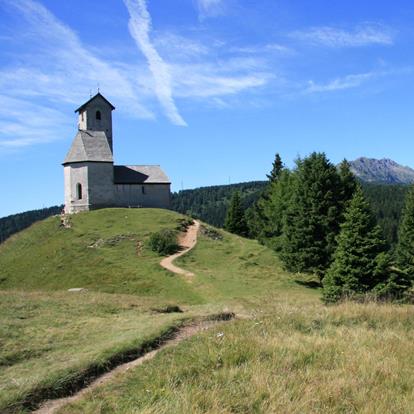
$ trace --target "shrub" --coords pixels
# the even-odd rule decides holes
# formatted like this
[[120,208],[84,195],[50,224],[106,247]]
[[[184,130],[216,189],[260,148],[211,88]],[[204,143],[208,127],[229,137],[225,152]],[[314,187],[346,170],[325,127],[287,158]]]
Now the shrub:
[[170,255],[175,253],[179,250],[179,246],[177,240],[177,235],[176,231],[167,229],[163,229],[158,232],[154,233],[150,236],[149,243],[151,249],[161,255]]

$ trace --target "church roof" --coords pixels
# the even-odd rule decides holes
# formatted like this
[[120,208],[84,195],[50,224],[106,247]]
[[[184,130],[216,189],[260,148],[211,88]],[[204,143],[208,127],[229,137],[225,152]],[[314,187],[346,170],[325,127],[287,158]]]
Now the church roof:
[[70,163],[90,161],[99,162],[113,162],[113,156],[105,132],[101,131],[79,130],[65,159],[63,165]]
[[79,112],[83,110],[83,109],[93,101],[98,98],[98,97],[102,99],[110,106],[112,110],[115,110],[115,108],[102,94],[98,92],[95,96],[91,97],[88,101],[83,104],[77,109],[76,108],[75,112]]
[[114,166],[114,180],[115,184],[170,184],[170,180],[160,167],[159,165],[137,165],[133,166]]

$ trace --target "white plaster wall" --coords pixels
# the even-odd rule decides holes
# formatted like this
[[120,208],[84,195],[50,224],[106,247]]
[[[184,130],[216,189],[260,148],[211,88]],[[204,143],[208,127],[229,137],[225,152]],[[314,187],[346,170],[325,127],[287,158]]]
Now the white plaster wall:
[[[78,163],[76,164],[68,165],[64,166],[64,178],[65,200],[65,212],[69,214],[81,211],[89,210],[89,199],[88,176],[88,168],[86,163]],[[82,199],[77,199],[77,191],[76,187],[79,182],[82,187]]]
[[82,130],[86,130],[87,128],[87,115],[88,115],[86,110],[84,110],[80,112],[78,118],[78,129]]
[[114,184],[115,192],[114,190],[115,203],[117,206],[128,207],[141,207],[164,208],[170,208],[170,184]]

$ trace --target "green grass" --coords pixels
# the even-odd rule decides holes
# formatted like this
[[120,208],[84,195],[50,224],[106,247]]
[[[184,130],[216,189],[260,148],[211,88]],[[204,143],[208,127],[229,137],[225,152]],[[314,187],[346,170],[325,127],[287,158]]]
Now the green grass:
[[[18,408],[22,402],[45,390],[53,396],[92,367],[102,367],[113,357],[137,348],[149,338],[153,338],[185,319],[230,308],[241,312],[270,290],[287,289],[303,293],[304,289],[295,284],[290,276],[280,271],[278,261],[274,254],[256,243],[222,232],[223,240],[213,240],[200,235],[199,245],[178,264],[197,272],[193,282],[170,273],[160,267],[160,257],[151,251],[147,243],[151,234],[164,228],[174,229],[182,216],[165,210],[133,209],[109,209],[74,215],[71,229],[59,228],[59,218],[52,217],[14,236],[0,246],[0,310],[2,317],[0,336],[0,410],[14,405]],[[185,310],[184,314],[160,314],[150,311],[170,304],[179,306]],[[77,287],[88,288],[87,292],[71,293],[66,290]]]
[[59,395],[59,391],[78,378],[93,366],[98,370],[103,368],[111,358],[139,348],[145,342],[157,337],[163,332],[190,316],[189,314],[153,314],[141,298],[124,295],[114,295],[90,293],[72,294],[57,292],[46,295],[38,292],[4,292],[0,293],[0,312],[2,316],[2,322],[0,326],[0,364],[1,368],[0,381],[0,409],[15,406],[16,411],[21,408],[20,403],[39,393],[45,393],[50,396]]
[[164,350],[152,360],[113,382],[86,395],[81,401],[64,407],[58,413],[153,413],[162,414],[195,413],[409,413],[414,412],[414,377],[412,370],[414,363],[414,308],[388,305],[376,305],[346,304],[336,307],[327,308],[319,304],[300,304],[288,303],[275,299],[252,311],[255,316],[252,320],[242,320],[218,327],[181,344],[177,348]]
[[[157,297],[163,300],[176,300],[196,304],[202,302],[202,298],[196,295],[182,279],[173,277],[159,266],[159,257],[145,244],[152,233],[164,228],[174,229],[178,224],[179,215],[170,211],[151,209],[106,209],[72,216],[72,228],[64,229],[59,226],[60,221],[58,217],[53,217],[33,225],[30,229],[17,234],[0,246],[0,289],[49,290],[58,290],[81,287],[109,293],[137,294],[142,296]],[[144,248],[139,247],[144,242]]]
[[[185,320],[230,309],[247,318],[224,324],[161,352],[153,359],[89,394],[75,404],[63,408],[60,413],[229,413],[414,413],[414,374],[414,308],[406,306],[349,303],[334,307],[325,307],[319,300],[320,292],[314,279],[284,272],[275,254],[258,243],[219,231],[219,237],[209,238],[209,232],[202,232],[197,247],[177,261],[178,265],[195,273],[193,280],[174,275],[159,267],[160,258],[148,248],[150,234],[165,228],[174,230],[181,216],[168,211],[140,209],[113,209],[73,215],[71,229],[60,229],[58,218],[50,218],[13,237],[0,246],[0,311],[3,319],[0,328],[0,412],[14,405],[16,413],[23,408],[22,402],[47,390],[50,395],[57,395],[72,381],[92,369],[99,370],[115,358],[131,351]],[[179,306],[185,313],[161,314],[151,310],[169,305]],[[68,293],[67,288],[86,287],[88,292]]]

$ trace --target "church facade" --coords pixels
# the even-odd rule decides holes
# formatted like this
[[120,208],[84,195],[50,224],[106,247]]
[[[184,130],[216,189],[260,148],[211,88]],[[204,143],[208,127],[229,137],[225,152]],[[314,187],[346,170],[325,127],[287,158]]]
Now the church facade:
[[69,214],[101,208],[112,207],[143,207],[170,208],[170,181],[159,165],[130,165],[126,166],[114,165],[113,150],[112,119],[112,112],[115,108],[104,96],[98,93],[75,111],[79,117],[77,133],[63,163],[64,173],[65,213]]

